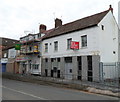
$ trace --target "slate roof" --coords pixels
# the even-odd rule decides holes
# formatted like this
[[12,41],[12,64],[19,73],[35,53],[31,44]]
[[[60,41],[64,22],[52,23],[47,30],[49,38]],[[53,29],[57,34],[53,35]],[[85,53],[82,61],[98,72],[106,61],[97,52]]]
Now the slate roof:
[[97,25],[104,17],[109,11],[110,10],[106,10],[106,11],[101,12],[87,17],[74,21],[63,25],[58,27],[51,30],[51,32],[47,33],[42,39],[42,40],[57,36],[65,34],[76,31],[81,30],[87,28],[94,27],[92,26],[97,26]]
[[17,40],[9,38],[0,37],[0,49],[3,49],[1,50],[5,49],[10,48],[16,44],[19,43],[19,40]]

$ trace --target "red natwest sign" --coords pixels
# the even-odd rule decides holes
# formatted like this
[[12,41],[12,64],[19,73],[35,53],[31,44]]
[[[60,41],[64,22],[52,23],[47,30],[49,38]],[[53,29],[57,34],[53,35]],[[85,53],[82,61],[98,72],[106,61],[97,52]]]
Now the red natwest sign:
[[71,41],[71,45],[70,48],[73,49],[79,49],[79,42]]

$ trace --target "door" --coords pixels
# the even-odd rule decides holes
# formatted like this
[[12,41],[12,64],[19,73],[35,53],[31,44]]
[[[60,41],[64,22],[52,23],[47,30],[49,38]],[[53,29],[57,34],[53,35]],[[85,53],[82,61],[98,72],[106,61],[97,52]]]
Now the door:
[[65,63],[65,79],[72,79],[72,63]]
[[6,63],[2,63],[2,72],[6,72]]

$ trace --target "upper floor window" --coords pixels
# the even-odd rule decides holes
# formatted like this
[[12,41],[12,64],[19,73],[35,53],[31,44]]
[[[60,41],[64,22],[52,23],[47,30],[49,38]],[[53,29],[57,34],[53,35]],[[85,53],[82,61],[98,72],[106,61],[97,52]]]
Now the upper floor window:
[[58,41],[55,41],[54,44],[54,51],[58,51]]
[[8,57],[7,56],[7,53],[4,53],[4,58]]
[[48,43],[45,43],[45,52],[48,52]]
[[102,30],[104,30],[104,25],[101,25]]
[[87,47],[87,35],[83,35],[85,36],[81,36],[81,39],[82,47]]
[[30,45],[29,47],[29,51],[32,51],[32,47]]
[[38,34],[38,38],[40,38],[40,34]]
[[67,40],[67,49],[70,49],[72,38],[68,39]]

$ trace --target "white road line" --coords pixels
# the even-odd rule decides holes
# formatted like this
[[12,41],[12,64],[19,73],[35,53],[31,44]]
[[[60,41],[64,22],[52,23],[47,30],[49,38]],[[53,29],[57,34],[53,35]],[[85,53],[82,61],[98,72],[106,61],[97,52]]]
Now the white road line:
[[47,99],[37,96],[36,96],[32,94],[27,93],[13,89],[3,86],[2,87],[7,89],[13,91],[26,95],[36,98],[40,99],[41,100],[47,100]]

